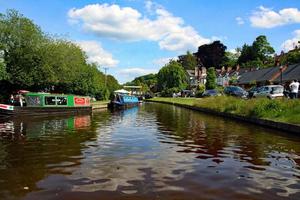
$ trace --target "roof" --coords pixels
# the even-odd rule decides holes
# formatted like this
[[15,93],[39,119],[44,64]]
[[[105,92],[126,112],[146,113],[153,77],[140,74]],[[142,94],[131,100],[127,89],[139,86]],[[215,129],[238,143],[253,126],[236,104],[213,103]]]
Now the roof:
[[124,88],[137,89],[141,89],[143,87],[141,86],[124,86]]
[[280,71],[280,67],[278,66],[274,67],[272,67],[258,70],[246,72],[242,74],[238,81],[239,84],[248,84],[255,81],[256,82],[261,82],[270,81],[274,76],[274,75]]
[[[300,63],[296,63],[298,64],[289,65],[285,71],[283,71],[282,76],[282,80],[285,81],[291,81],[295,79],[300,80]],[[274,81],[276,82],[280,82],[280,77],[281,76],[277,77]]]
[[114,91],[114,93],[128,94],[131,93],[129,91],[122,89]]

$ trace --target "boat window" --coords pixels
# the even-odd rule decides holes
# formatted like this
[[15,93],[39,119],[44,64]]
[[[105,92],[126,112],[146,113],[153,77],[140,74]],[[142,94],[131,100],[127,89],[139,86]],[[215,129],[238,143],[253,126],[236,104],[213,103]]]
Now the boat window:
[[56,98],[52,96],[46,96],[45,99],[45,105],[56,105]]
[[67,97],[57,97],[57,105],[67,105]]
[[40,97],[38,96],[27,96],[25,97],[27,105],[28,106],[37,106],[41,104]]

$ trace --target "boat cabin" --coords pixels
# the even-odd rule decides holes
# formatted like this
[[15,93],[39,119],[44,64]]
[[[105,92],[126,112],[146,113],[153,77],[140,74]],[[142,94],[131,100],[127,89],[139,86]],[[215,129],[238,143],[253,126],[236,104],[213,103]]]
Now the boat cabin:
[[79,107],[87,106],[91,106],[90,103],[90,97],[79,96],[73,95],[58,94],[42,93],[37,93],[29,92],[24,95],[26,104],[26,107],[76,107],[81,106]]

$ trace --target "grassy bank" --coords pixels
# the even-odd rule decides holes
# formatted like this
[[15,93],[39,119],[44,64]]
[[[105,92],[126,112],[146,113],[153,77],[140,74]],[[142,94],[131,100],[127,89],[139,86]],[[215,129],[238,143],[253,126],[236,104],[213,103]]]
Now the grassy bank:
[[211,109],[216,111],[228,113],[235,114],[242,116],[252,117],[271,120],[274,121],[295,124],[300,125],[300,100],[291,100],[285,99],[279,100],[259,99],[255,99],[245,100],[233,97],[219,96],[221,97],[200,98],[156,98],[150,99],[158,102],[171,102],[180,104],[193,106],[203,108]]

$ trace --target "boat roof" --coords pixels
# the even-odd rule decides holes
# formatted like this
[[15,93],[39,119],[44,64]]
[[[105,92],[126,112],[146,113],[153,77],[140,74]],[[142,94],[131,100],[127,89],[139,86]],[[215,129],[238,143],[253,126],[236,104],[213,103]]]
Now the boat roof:
[[87,96],[83,96],[72,94],[68,94],[54,93],[38,92],[29,92],[23,95],[28,96],[70,96],[85,97],[89,97]]
[[131,93],[130,92],[126,90],[122,89],[114,91],[114,93],[127,94]]

